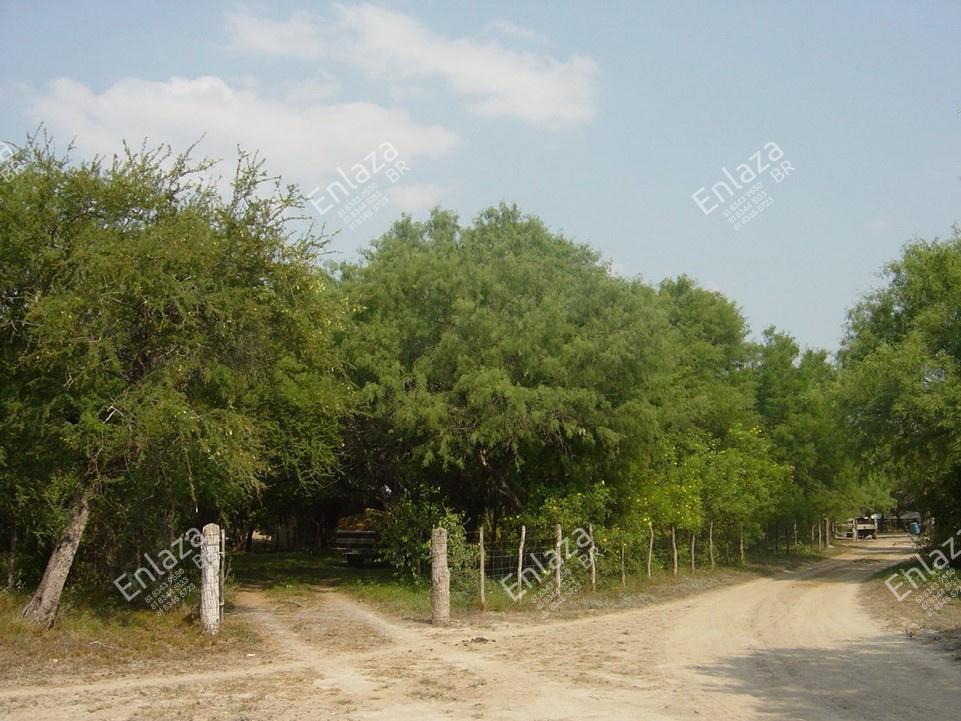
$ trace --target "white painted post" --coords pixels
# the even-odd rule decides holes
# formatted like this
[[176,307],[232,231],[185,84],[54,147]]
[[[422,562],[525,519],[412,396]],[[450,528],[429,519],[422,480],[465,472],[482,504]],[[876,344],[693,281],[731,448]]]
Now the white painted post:
[[217,634],[220,628],[221,616],[220,596],[221,532],[218,525],[212,523],[204,526],[202,530],[203,540],[201,551],[201,604],[200,613],[203,632],[209,634]]

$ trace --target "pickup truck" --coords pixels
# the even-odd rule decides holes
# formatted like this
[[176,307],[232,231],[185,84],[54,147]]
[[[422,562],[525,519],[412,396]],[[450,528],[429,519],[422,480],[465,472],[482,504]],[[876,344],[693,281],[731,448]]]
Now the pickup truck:
[[847,526],[844,532],[844,537],[849,538],[853,537],[851,529],[856,525],[857,533],[857,539],[860,540],[870,537],[876,540],[878,531],[875,520],[869,517],[861,517],[854,519],[850,519],[846,522]]

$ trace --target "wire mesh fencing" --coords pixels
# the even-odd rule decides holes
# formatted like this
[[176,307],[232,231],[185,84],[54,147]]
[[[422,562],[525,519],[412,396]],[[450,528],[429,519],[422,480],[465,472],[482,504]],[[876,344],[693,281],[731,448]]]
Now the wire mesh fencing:
[[495,533],[477,530],[464,534],[461,550],[454,544],[449,544],[448,564],[451,572],[451,593],[462,605],[496,609],[516,604],[531,604],[545,610],[552,604],[559,603],[576,594],[596,586],[598,565],[603,553],[593,541],[589,527],[573,529],[566,532],[562,529],[529,528],[523,526],[516,528],[500,529]]
[[599,590],[631,587],[638,591],[641,581],[659,574],[691,574],[721,564],[735,565],[740,562],[740,542],[735,528],[708,527],[695,531],[655,525],[632,532],[585,523],[574,527],[514,527],[466,531],[458,528],[448,550],[452,597],[463,607],[498,609],[522,603],[549,610],[577,595]]

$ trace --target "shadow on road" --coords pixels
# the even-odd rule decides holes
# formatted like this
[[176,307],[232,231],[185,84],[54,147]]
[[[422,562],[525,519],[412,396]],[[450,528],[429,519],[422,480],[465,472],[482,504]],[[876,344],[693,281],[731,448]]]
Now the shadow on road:
[[697,672],[715,680],[707,688],[725,693],[750,695],[759,701],[762,716],[780,721],[902,721],[907,718],[928,721],[957,721],[961,716],[961,666],[946,654],[918,653],[919,647],[893,635],[876,642],[843,646],[835,650],[796,648],[771,649],[726,659],[716,664],[693,667]]

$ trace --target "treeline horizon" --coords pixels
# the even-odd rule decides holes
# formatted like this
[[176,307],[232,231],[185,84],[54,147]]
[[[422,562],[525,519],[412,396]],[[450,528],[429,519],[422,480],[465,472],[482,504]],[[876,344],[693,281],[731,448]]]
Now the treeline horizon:
[[52,624],[68,574],[77,584],[107,584],[141,554],[206,521],[223,523],[237,546],[251,533],[295,519],[304,543],[313,542],[342,515],[374,504],[387,508],[385,537],[416,546],[425,528],[440,522],[465,529],[591,523],[610,539],[638,539],[653,526],[748,546],[768,530],[896,508],[924,511],[946,531],[961,520],[956,403],[961,336],[961,232],[949,241],[913,242],[885,269],[889,282],[853,307],[839,352],[801,348],[790,335],[771,326],[756,343],[736,303],[683,275],[654,285],[614,275],[596,250],[552,232],[538,219],[506,204],[483,211],[469,224],[438,208],[423,222],[403,216],[352,263],[323,263],[327,238],[296,228],[306,198],[267,174],[258,158],[242,154],[228,198],[204,177],[212,164],[162,150],[125,151],[113,159],[76,162],[34,137],[15,152],[13,174],[0,187],[0,520],[9,587],[38,587],[24,615],[44,625]]

